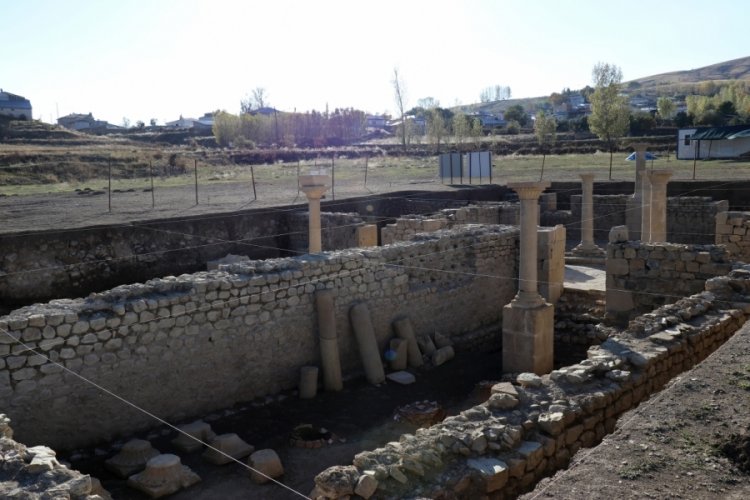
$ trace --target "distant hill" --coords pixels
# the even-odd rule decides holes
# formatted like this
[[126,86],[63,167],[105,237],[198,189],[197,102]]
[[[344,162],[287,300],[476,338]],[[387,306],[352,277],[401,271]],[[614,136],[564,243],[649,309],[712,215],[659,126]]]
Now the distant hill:
[[[699,94],[704,94],[710,86],[710,82],[717,84],[733,80],[750,80],[750,56],[694,69],[671,72],[639,78],[623,83],[623,89],[627,94],[649,96]],[[482,111],[493,113],[505,111],[510,105],[519,104],[528,109],[534,109],[536,105],[547,100],[547,96],[519,99],[512,99],[460,106],[452,109],[460,109],[465,112],[474,111]]]
[[694,84],[709,81],[744,80],[750,80],[750,56],[742,58],[718,63],[696,69],[670,72],[636,79],[629,82],[625,82],[626,86],[632,87],[634,82],[642,88],[657,87],[668,85],[683,84]]

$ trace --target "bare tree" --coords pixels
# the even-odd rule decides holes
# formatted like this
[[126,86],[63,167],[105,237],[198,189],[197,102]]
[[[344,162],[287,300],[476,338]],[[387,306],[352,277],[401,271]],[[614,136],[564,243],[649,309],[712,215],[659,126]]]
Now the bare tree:
[[251,91],[251,95],[242,100],[241,101],[241,113],[246,113],[266,107],[268,104],[268,94],[265,88],[261,87],[257,87]]
[[394,98],[400,117],[402,125],[401,127],[402,145],[404,148],[407,143],[407,130],[405,116],[406,103],[407,101],[405,85],[397,67],[394,67],[393,72],[393,78],[392,83],[394,91]]

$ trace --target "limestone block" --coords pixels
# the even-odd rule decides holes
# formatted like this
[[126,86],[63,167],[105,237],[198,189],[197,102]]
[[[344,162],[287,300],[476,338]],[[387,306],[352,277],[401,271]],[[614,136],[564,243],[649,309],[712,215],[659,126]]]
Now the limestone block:
[[373,474],[369,474],[365,473],[360,477],[354,490],[355,494],[365,499],[369,499],[376,491],[378,486],[378,482],[375,478]]
[[315,397],[317,393],[318,379],[318,366],[303,366],[300,370],[299,395],[300,399],[311,399]]
[[172,440],[172,445],[180,451],[186,453],[191,453],[199,450],[203,447],[203,443],[211,442],[216,436],[210,425],[202,420],[195,420],[197,421],[178,427],[180,432],[175,439]]
[[122,448],[118,454],[105,461],[105,467],[119,477],[125,479],[137,472],[144,469],[148,461],[161,453],[153,447],[148,440],[134,439],[127,442]]
[[387,379],[402,385],[407,385],[415,382],[416,380],[414,375],[406,371],[398,371],[390,373],[386,376]]
[[217,465],[224,465],[246,456],[250,454],[254,451],[254,447],[243,440],[236,433],[229,433],[216,436],[209,444],[210,446],[204,452],[202,456],[206,460]]
[[485,492],[489,493],[499,490],[505,486],[509,476],[509,469],[507,464],[500,460],[493,458],[483,458],[479,459],[470,459],[466,462],[468,467],[478,472],[480,479],[483,483]]
[[377,229],[377,225],[371,224],[366,224],[368,225],[358,226],[356,230],[357,247],[370,247],[378,245],[378,239],[377,237],[378,233]]
[[270,478],[276,479],[284,474],[284,469],[279,457],[275,451],[271,449],[263,449],[252,453],[248,460],[247,464],[254,470],[251,473],[251,479],[258,484],[262,484],[270,481]]
[[422,366],[423,362],[422,355],[416,340],[416,339],[411,322],[407,317],[395,320],[393,324],[396,332],[397,336],[407,341],[408,345],[407,350],[409,366],[416,367]]
[[385,375],[374,333],[373,327],[371,322],[369,310],[364,302],[353,306],[350,310],[350,318],[357,342],[366,377],[369,382],[373,384],[378,384],[385,381]]
[[519,307],[512,303],[503,307],[503,371],[508,372],[532,372],[538,375],[549,373],[553,367],[554,308],[551,304],[544,303],[535,307]]
[[200,481],[200,477],[186,466],[182,465],[179,457],[171,454],[162,454],[149,460],[144,471],[130,477],[127,482],[128,486],[141,491],[153,498],[161,498],[193,485]]
[[437,350],[433,353],[431,358],[434,366],[439,366],[452,359],[456,356],[452,346],[446,346]]
[[629,235],[628,226],[615,226],[610,229],[609,235],[609,243],[615,243],[624,242],[628,241]]

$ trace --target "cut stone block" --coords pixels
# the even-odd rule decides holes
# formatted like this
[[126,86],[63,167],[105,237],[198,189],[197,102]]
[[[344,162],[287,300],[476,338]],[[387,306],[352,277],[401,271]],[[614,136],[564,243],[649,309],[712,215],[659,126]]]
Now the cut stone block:
[[416,379],[414,375],[406,371],[398,371],[390,373],[386,377],[387,379],[400,384],[405,385],[415,383]]
[[158,498],[169,495],[195,484],[201,480],[199,476],[186,466],[182,465],[179,457],[172,454],[164,454],[151,458],[146,465],[146,469],[142,472],[131,476],[127,482],[128,486],[141,491],[153,498]]
[[205,450],[202,456],[206,460],[217,465],[223,465],[244,457],[253,452],[254,447],[243,440],[235,433],[229,433],[216,436],[210,443],[210,447]]
[[153,447],[148,440],[134,439],[125,443],[120,452],[109,459],[105,461],[105,467],[119,477],[124,479],[145,468],[148,461],[154,457],[160,455],[160,452]]
[[411,322],[408,318],[400,318],[393,323],[397,336],[407,341],[407,348],[408,362],[410,366],[417,367],[422,366],[423,362],[422,356],[413,329]]
[[171,442],[180,452],[190,453],[198,450],[203,447],[203,443],[207,443],[214,439],[216,435],[212,430],[209,424],[201,420],[198,420],[178,428],[182,432]]
[[530,372],[540,375],[548,373],[553,369],[554,308],[551,304],[543,303],[539,306],[531,307],[520,306],[512,302],[503,308],[503,351],[502,355],[504,372]]
[[247,464],[254,469],[251,473],[251,478],[255,483],[262,484],[270,481],[270,478],[276,479],[284,474],[284,470],[279,457],[275,451],[271,449],[262,449],[251,454]]
[[455,354],[454,350],[452,346],[445,346],[435,351],[432,355],[432,362],[435,366],[439,366],[443,364],[449,360],[454,358]]
[[492,458],[483,458],[481,459],[469,459],[467,462],[468,467],[478,472],[479,476],[484,484],[487,493],[499,490],[506,484],[509,474],[509,470],[507,464],[500,460]]
[[319,371],[317,366],[303,366],[300,370],[299,397],[302,399],[311,399],[315,397],[317,393],[318,379],[318,373]]

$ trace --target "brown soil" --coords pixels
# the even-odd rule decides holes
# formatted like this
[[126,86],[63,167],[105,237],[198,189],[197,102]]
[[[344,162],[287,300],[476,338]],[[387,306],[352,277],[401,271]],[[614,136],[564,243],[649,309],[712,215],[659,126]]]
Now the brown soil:
[[[257,199],[253,199],[253,186],[248,182],[205,183],[199,186],[199,204],[195,204],[195,190],[193,185],[159,188],[155,192],[156,203],[153,209],[151,192],[144,189],[129,190],[124,192],[113,192],[110,213],[106,182],[98,189],[79,193],[75,192],[17,196],[0,196],[0,233],[24,231],[39,231],[58,228],[80,228],[94,225],[125,224],[135,221],[236,211],[237,210],[307,203],[305,196],[297,191],[296,184],[287,179],[276,181],[258,182],[256,186]],[[366,187],[360,182],[336,181],[335,201],[349,197],[374,195],[403,190],[449,190],[458,189],[435,181],[430,182],[403,180],[395,182],[371,178]],[[329,191],[326,201],[335,200]]]
[[[497,350],[488,352],[461,352],[451,361],[439,367],[411,371],[416,374],[416,384],[404,386],[389,382],[376,387],[368,384],[361,378],[345,382],[345,390],[337,393],[320,392],[315,399],[302,400],[292,393],[237,405],[232,408],[206,415],[195,415],[209,422],[218,434],[234,432],[257,449],[272,448],[279,454],[285,469],[283,483],[307,496],[312,489],[314,476],[329,466],[350,464],[356,453],[381,446],[407,432],[415,432],[415,426],[393,420],[394,411],[403,405],[424,400],[436,401],[451,415],[478,403],[476,386],[481,380],[501,378],[501,353]],[[253,499],[283,500],[301,497],[280,486],[272,484],[256,485],[250,479],[248,470],[236,463],[222,466],[212,465],[201,458],[201,452],[186,454],[176,451],[170,443],[177,433],[162,425],[150,432],[120,440],[119,445],[134,437],[149,439],[160,452],[178,454],[184,463],[201,476],[202,482],[170,497],[178,500]],[[116,499],[142,500],[148,497],[130,488],[103,468],[103,461],[117,452],[108,444],[97,448],[61,453],[61,458],[70,461],[73,468],[99,478]],[[312,424],[315,428],[323,427],[333,434],[333,442],[318,448],[301,448],[290,444],[290,438],[299,424]]]
[[687,498],[691,499],[750,498],[750,347],[750,323],[723,346],[694,369],[674,379],[668,387],[621,418],[616,431],[595,448],[578,452],[569,468],[544,481],[523,498],[611,499],[636,498]]

